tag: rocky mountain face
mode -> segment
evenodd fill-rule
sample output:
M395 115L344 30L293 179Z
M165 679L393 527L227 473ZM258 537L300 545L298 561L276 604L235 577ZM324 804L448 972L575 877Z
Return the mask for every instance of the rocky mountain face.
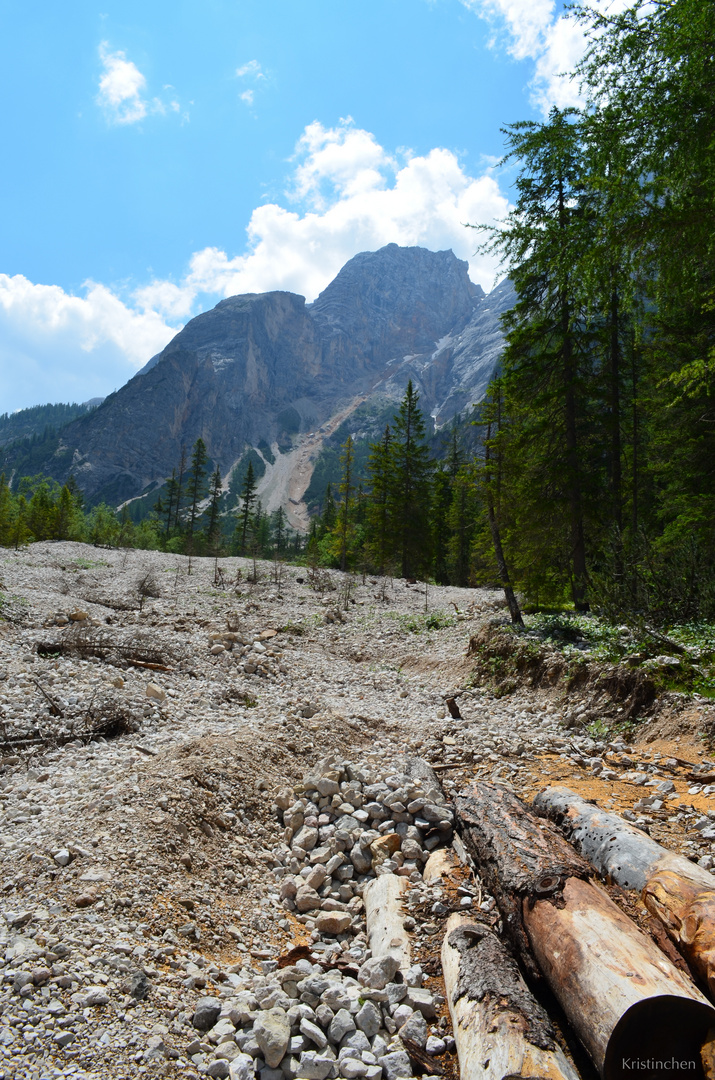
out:
M292 293L276 292L231 297L191 321L144 369L94 411L63 428L59 447L44 464L44 471L62 481L72 472L89 499L117 504L170 475L185 447L189 450L199 436L204 439L210 456L225 477L246 449L262 442L286 449L327 421L350 402L375 394L400 399L409 378L419 387L423 406L441 424L482 395L502 346L498 315L511 305L513 293L507 281L487 296L469 280L467 263L457 259L452 252L390 246L353 257L311 306Z

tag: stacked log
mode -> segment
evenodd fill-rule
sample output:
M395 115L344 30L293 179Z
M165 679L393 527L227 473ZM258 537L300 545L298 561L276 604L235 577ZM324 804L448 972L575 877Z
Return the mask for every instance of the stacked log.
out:
M570 841L600 875L625 888L639 890L647 909L657 917L700 981L715 997L715 877L689 860L664 848L642 831L615 815L602 810L566 788L548 787L537 796L533 805L558 823Z
M546 1012L529 991L513 958L488 926L468 916L453 914L448 920L442 948L442 968L462 1078L489 1080L522 1077L544 1078L548 1080L578 1080L578 1073L557 1042L556 1033Z
M699 1075L701 1071L700 1052L710 1026L715 1023L715 1010L685 975L680 972L590 878L592 869L550 822L534 817L513 793L501 785L478 783L456 799L457 819L467 846L471 849L484 882L498 903L505 929L529 972L542 973L602 1076L608 1080L646 1069L644 1062L659 1062L648 1072L672 1072L665 1064L676 1060Z

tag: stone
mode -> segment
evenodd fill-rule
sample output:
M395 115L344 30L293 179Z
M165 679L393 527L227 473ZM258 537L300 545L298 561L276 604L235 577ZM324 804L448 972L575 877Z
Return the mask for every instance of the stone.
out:
M219 1078L222 1080L230 1076L230 1071L229 1062L223 1058L219 1058L209 1063L206 1069L205 1075L214 1078Z
M312 850L317 844L319 837L318 829L304 824L298 831L293 839L293 843L307 852Z
M316 890L307 885L298 887L294 901L297 910L302 913L314 910L319 909L321 905L321 899Z
M277 1068L286 1053L290 1040L291 1032L290 1025L286 1012L278 1006L258 1013L254 1025L253 1033L267 1065L272 1068Z
M305 1080L326 1080L332 1070L334 1063L334 1058L328 1056L322 1055L315 1051L306 1051L300 1056L297 1074L297 1078L305 1078Z
M339 792L339 786L338 782L327 777L323 777L316 781L316 788L320 795L324 797L331 796Z
M401 1078L411 1077L413 1074L411 1063L408 1054L404 1051L395 1051L385 1055L378 1059L379 1063L382 1067L385 1080L398 1080Z
M321 995L321 1000L333 1010L345 1010L349 1012L351 1002L351 998L346 988L339 983L331 983L324 991Z
M328 1028L328 1035L331 1042L336 1043L340 1043L345 1036L350 1034L356 1030L356 1023L349 1011L345 1008L340 1008L336 1013Z
M357 1080L357 1078L365 1077L369 1067L359 1059L355 1058L346 1058L342 1063L340 1069L340 1075L347 1080Z
M346 912L329 912L325 911L320 913L317 917L316 922L316 929L321 933L334 936L344 933L350 928L352 920L350 914Z
M146 696L151 699L163 702L166 698L166 694L164 690L156 684L152 682L147 684L146 691Z
M361 874L367 873L372 867L372 860L369 851L365 851L357 842L353 846L350 852L350 859L356 871Z
M374 989L383 990L393 979L399 967L399 960L391 955L373 958L366 961L358 971L358 980L361 985Z
M445 1052L446 1048L446 1044L444 1040L433 1035L430 1035L426 1041L424 1049L431 1056L438 1056Z
M96 892L89 890L78 895L75 899L75 903L78 908L83 908L88 907L96 903L98 898Z
M75 1041L76 1035L70 1031L58 1032L53 1037L53 1041L58 1047L63 1048Z
M223 1058L230 1062L236 1058L240 1052L238 1047L233 1039L227 1039L218 1045L214 1055L217 1058Z
M196 1029L200 1031L207 1031L214 1027L221 1013L221 1003L218 999L210 997L205 997L200 999L193 1014L191 1022Z
M428 1020L436 1018L437 1014L437 1009L432 995L428 990L418 987L410 987L406 998L407 1004L411 1007L420 1011L424 1017Z
M399 1036L404 1036L412 1040L421 1047L425 1046L427 1038L427 1026L425 1018L419 1011L415 1011L399 1029Z
M105 990L99 986L89 986L81 995L81 999L80 1004L84 1007L89 1007L105 1005L109 1003L109 997Z
M324 1049L327 1045L327 1038L325 1034L316 1024L304 1017L300 1020L300 1033L316 1045L320 1049Z
M254 1080L254 1059L248 1054L239 1052L230 1064L229 1069L229 1076L230 1080Z
M382 1018L380 1010L372 1001L366 1001L355 1016L355 1022L357 1027L369 1038L377 1034L382 1025Z
M71 854L65 847L56 852L53 856L54 862L58 865L63 867L68 865L71 860Z

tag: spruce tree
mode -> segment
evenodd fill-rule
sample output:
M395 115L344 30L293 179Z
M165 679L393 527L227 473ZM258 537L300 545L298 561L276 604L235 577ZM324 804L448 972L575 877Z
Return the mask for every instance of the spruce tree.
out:
M209 550L214 553L217 560L221 539L220 502L222 495L222 479L218 465L210 478L209 489L209 504L207 512L208 518L206 528L206 540Z
M506 129L508 151L504 161L518 159L521 169L516 183L518 198L502 229L493 230L489 248L501 252L507 262L517 293L517 304L506 317L507 343L502 359L507 400L521 416L527 438L522 444L532 466L536 456L527 443L539 441L538 455L545 472L530 494L521 487L529 504L541 499L547 484L559 506L573 602L578 611L588 608L584 481L586 475L583 430L589 412L590 341L578 271L579 263L591 237L588 193L584 191L582 171L582 132L577 111L552 109L547 123L519 122ZM531 535L537 545L542 542L532 528Z
M328 483L325 493L322 510L320 526L320 538L332 531L336 523L337 517L337 511L332 491L332 485Z
M429 565L430 553L429 521L431 465L423 416L418 406L419 396L410 380L393 425L394 438L392 442L389 466L389 495L392 519L395 523L396 553L403 577L415 576Z
M190 500L189 512L187 524L187 549L190 559L193 554L196 523L200 515L199 505L206 493L206 466L208 459L206 447L200 436L194 445L193 449L189 474L188 493ZM189 574L191 571L191 562L189 562Z
M237 529L239 536L239 555L245 555L247 547L253 505L257 498L256 491L257 485L252 462L249 458L248 466L241 489L241 508L238 516Z
M392 434L388 424L379 442L371 444L367 470L370 490L366 515L367 521L367 536L366 543L368 556L380 575L384 575L386 566L391 556L392 540L392 527L390 495L391 458Z
M174 523L173 527L175 532L180 532L182 524L182 515L184 492L184 479L186 471L187 459L186 447L182 445L181 452L178 475L176 482L176 498L174 519Z
M340 551L340 567L343 572L346 570L348 558L349 538L352 522L354 483L354 450L352 437L350 435L343 445L341 454L342 476L339 490L341 497L338 519L338 527Z

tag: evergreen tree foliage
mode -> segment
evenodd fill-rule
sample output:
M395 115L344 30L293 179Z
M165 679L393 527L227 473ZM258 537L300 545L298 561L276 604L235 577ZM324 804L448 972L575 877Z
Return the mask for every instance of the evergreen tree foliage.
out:
M410 379L398 412L394 418L389 467L389 497L392 519L395 524L396 552L403 577L411 577L425 571L429 565L430 553L430 538L429 523L431 464L427 445L424 419L418 405L419 397Z
M240 494L241 504L237 522L238 551L241 556L246 554L249 537L252 513L252 509L257 497L256 492L257 484L252 461L249 461Z

